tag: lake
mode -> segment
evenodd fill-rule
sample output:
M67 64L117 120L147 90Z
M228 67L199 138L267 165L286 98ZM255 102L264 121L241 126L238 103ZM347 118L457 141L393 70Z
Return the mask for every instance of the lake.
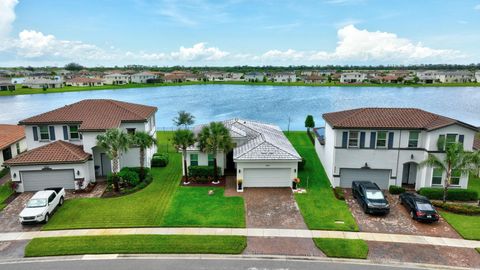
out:
M287 129L290 120L290 130L304 130L304 120L307 114L312 114L316 120L317 127L323 124L322 113L361 107L416 107L457 119L480 127L480 88L470 87L420 87L416 88L406 87L401 88L387 87L301 87L238 85L187 85L182 86L140 88L43 94L11 96L0 97L0 123L7 123L16 124L20 120L62 106L84 99L96 99L105 98L150 105L158 106L157 121L157 129L173 127L172 120L178 110L185 110L194 114L196 118L196 123L201 123L232 118L244 118L277 124L283 129Z

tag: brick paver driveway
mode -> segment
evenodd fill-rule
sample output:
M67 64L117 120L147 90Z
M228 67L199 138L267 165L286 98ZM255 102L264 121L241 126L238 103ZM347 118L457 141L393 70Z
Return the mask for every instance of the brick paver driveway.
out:
M37 231L41 229L41 225L28 225L22 226L18 220L18 215L23 209L28 200L34 195L30 192L26 192L19 195L3 209L0 213L0 232L27 231Z
M385 233L410 234L419 235L434 236L456 238L461 238L455 230L442 218L438 222L430 224L421 223L411 219L409 214L405 208L399 202L398 195L393 195L387 194L387 199L390 204L391 210L389 214L385 216L374 216L366 214L353 197L351 193L351 189L345 189L345 199L359 227L359 231Z

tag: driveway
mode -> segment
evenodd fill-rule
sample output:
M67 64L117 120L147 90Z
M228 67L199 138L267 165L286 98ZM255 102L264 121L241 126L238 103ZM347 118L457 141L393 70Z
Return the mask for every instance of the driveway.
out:
M374 216L365 214L357 202L353 197L351 193L351 189L345 189L345 199L359 227L359 231L370 232L403 234L437 236L455 238L461 238L459 234L442 218L438 222L430 224L421 223L411 219L409 214L405 208L400 204L398 195L387 194L387 199L390 204L391 210L389 214L385 216Z
M18 215L23 209L28 200L32 197L34 193L26 192L19 195L3 209L0 213L0 232L26 231L37 231L41 229L41 224L35 225L28 225L22 226L18 220Z

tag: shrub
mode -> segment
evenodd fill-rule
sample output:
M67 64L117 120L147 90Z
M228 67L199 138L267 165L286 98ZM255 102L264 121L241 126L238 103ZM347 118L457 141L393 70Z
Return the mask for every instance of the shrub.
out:
M305 167L307 161L306 159L302 157L301 163L300 161L298 164L298 168L299 170L303 170Z
M214 167L212 166L189 166L188 171L192 181L199 182L204 182L213 181L214 179ZM218 172L218 176L221 176L221 168L217 166Z
M337 187L333 189L334 194L337 199L340 200L345 200L344 190L340 187Z
M406 191L405 188L399 186L395 186L393 185L389 187L389 193L392 194L400 194L405 192Z
M468 215L480 215L480 207L472 205L455 203L451 203L435 202L434 200L433 205L437 207L453 213Z
M118 174L118 175L120 178L131 186L137 186L140 181L139 175L136 171L131 169L127 167L125 167L121 169L121 170Z
M162 153L158 154L154 154L152 158L151 165L153 167L165 167L168 165L169 161L169 157L167 153Z
M478 195L477 191L469 189L449 189L447 193L447 198L448 200L459 201L473 201L478 199ZM418 192L419 194L424 196L430 199L437 200L442 200L444 191L442 188L421 188Z

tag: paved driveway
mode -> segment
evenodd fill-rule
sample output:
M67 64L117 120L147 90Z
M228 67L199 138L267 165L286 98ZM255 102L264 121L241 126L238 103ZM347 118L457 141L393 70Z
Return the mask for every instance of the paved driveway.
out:
M22 226L18 220L18 216L24 207L27 202L34 194L30 192L26 192L19 195L3 209L0 213L0 232L25 231L37 231L41 229L41 224L35 225L28 225Z
M421 223L411 219L407 210L399 202L398 195L393 195L387 194L387 199L390 204L391 210L389 214L385 216L374 216L365 214L359 204L353 197L351 193L351 189L345 189L345 195L346 201L359 227L360 231L369 232L387 233L408 234L433 236L437 236L455 238L461 238L455 230L441 217L439 222L429 224Z

